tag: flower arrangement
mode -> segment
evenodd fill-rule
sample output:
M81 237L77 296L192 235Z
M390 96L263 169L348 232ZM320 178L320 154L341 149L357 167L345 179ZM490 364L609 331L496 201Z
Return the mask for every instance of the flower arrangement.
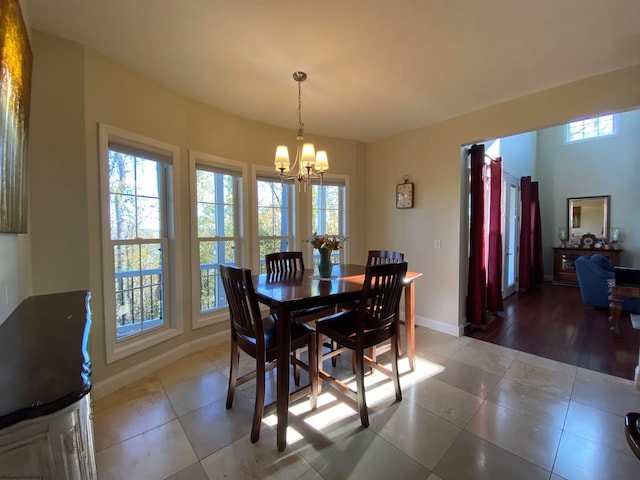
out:
M318 235L317 232L314 232L309 240L313 247L319 250L325 249L332 250L338 250L340 247L340 238L334 236L330 237L326 235Z

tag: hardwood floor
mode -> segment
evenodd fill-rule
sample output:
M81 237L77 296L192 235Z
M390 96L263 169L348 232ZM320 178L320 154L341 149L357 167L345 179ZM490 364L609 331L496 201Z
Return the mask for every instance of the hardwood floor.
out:
M515 294L505 300L505 311L488 323L485 329L472 331L467 335L481 340L566 363L628 379L633 379L635 368L638 363L640 332L632 328L628 313L623 312L621 319L619 336L610 334L609 311L584 307L578 287L559 286L546 283L523 293Z

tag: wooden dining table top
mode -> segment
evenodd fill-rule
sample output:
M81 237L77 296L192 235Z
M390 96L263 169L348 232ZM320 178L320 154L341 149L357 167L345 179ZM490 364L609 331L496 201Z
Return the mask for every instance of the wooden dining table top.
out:
M365 265L347 264L334 264L331 279L322 279L311 269L295 272L278 273L269 275L265 274L253 275L255 289L260 302L276 308L282 302L288 302L292 308L296 309L358 299L361 293L366 269ZM407 272L404 282L408 284L423 274L416 272Z

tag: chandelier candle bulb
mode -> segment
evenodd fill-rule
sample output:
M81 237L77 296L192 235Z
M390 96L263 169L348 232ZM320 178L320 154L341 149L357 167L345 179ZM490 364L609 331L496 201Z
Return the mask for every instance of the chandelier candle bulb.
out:
M305 143L302 148L301 165L305 168L313 168L315 161L315 156L314 145L311 143Z
M290 164L287 146L281 145L277 146L274 164L276 171L278 171L282 182L286 180L298 180L299 186L304 185L305 192L310 184L311 178L319 178L321 186L323 183L323 177L325 173L329 168L327 152L324 150L315 151L314 143L304 143L304 123L302 122L301 107L301 83L306 80L307 74L299 71L293 73L293 78L298 84L298 130L296 138L297 144L295 160L292 165Z
M329 167L327 154L326 151L322 150L318 150L316 153L315 165L315 169L321 172L327 171Z
M288 150L287 146L283 145L279 145L276 150L275 163L276 171L284 170L285 172L289 170L289 166L290 164L289 159Z

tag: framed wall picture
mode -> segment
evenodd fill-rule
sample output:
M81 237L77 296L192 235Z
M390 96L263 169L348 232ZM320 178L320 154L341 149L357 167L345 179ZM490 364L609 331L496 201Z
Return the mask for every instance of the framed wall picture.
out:
M27 32L18 0L2 0L0 4L0 182L0 232L13 233L27 233L27 170L26 165L31 86L32 56Z
M396 185L396 208L403 209L408 208L412 208L414 203L414 184L408 182L408 178L409 177L405 176L404 183Z

